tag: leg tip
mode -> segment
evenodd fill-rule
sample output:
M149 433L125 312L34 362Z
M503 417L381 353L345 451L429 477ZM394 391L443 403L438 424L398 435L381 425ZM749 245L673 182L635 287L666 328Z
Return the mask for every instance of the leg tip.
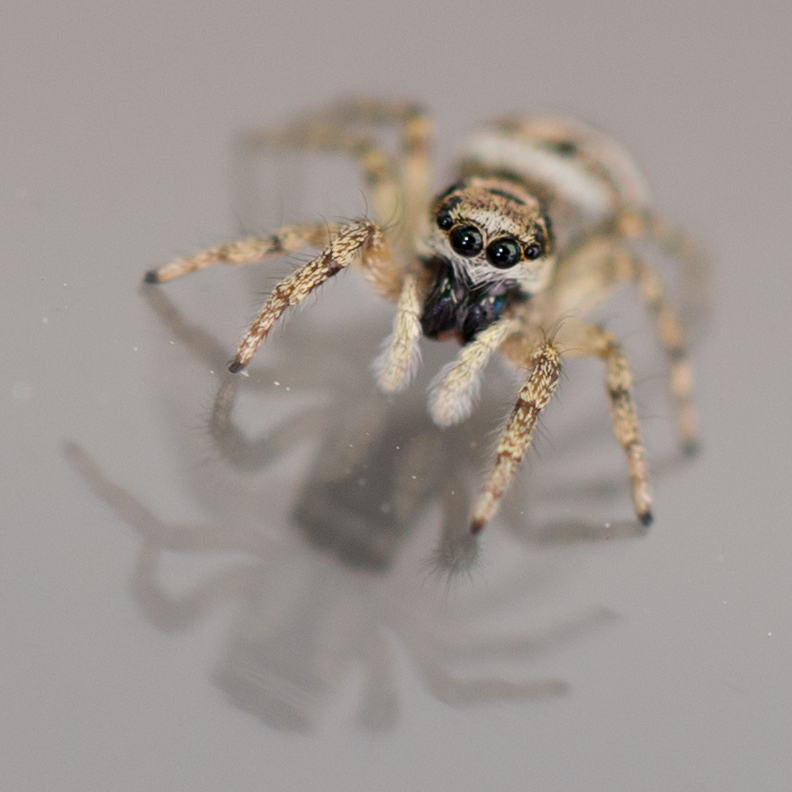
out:
M486 523L481 520L474 519L471 523L470 528L470 533L473 535L478 535L483 529Z
M228 371L232 373L237 373L241 371L241 370L245 368L245 364L239 362L235 360L231 363L230 363L228 367Z
M700 444L696 441L689 441L684 444L682 448L683 454L687 457L695 457L699 455L701 449Z
M159 283L159 278L158 273L156 269L153 269L146 272L143 278L143 283Z
M640 514L639 513L638 517L641 524L647 529L653 522L653 516L650 510L645 512Z

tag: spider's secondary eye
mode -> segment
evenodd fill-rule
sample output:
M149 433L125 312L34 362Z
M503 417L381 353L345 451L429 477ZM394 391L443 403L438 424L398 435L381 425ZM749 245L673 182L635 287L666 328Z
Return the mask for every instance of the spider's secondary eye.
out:
M522 251L517 240L512 237L505 237L495 240L487 246L486 256L489 263L498 268L504 269L512 267L520 261L522 256Z
M527 246L525 250L525 254L526 258L530 260L534 260L538 258L542 255L542 246L537 243L532 243Z
M566 157L572 157L576 155L578 151L578 147L574 142L567 140L560 140L551 145L557 153Z
M459 226L453 229L450 234L450 242L454 251L463 256L468 257L473 257L480 253L483 247L483 238L481 232L473 226Z
M442 212L437 216L436 221L438 226L441 230L448 231L453 225L453 219L451 215L447 212Z

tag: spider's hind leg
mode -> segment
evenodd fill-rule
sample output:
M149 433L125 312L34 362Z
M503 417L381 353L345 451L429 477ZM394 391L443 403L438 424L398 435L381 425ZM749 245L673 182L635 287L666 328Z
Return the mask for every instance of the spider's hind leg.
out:
M657 246L661 251L679 264L681 277L681 295L682 313L687 323L705 318L711 301L710 288L711 284L709 258L696 239L672 225L659 215L647 210L642 212L634 213L628 212L620 217L620 228L628 238L649 240Z
M679 317L667 300L660 279L648 264L639 259L634 259L634 277L639 286L642 299L648 311L652 314L656 334L668 361L671 394L676 418L678 435L683 452L688 455L693 455L697 452L699 443L697 414L692 402L692 369L688 355L686 333Z
M316 113L309 114L286 126L274 129L251 129L240 138L242 156L269 150L308 150L343 153L356 160L360 167L368 190L374 215L383 222L400 221L395 240L404 247L410 247L414 236L422 222L431 189L431 157L434 128L430 118L421 106L410 102L391 102L374 99L359 98L339 101ZM379 130L384 127L397 128L399 137L399 154L394 157L384 148Z

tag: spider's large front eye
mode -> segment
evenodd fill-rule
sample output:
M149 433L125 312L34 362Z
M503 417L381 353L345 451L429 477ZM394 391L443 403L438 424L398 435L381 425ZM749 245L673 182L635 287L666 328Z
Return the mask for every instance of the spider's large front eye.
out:
M497 268L504 269L514 267L521 259L522 255L522 251L518 242L514 237L502 237L491 242L488 246L486 252L486 257L489 263Z
M473 226L458 226L452 230L449 236L451 245L454 251L463 256L468 257L472 257L478 255L483 248L483 238L481 232Z

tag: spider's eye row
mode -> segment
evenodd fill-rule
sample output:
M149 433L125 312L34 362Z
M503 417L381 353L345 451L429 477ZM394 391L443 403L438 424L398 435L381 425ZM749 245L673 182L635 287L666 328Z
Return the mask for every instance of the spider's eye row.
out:
M542 255L543 250L541 245L535 242L528 245L525 250L525 254L526 258L530 260L534 260L538 258Z
M460 255L467 257L472 257L477 255L483 250L483 238L481 232L475 227L471 225L461 225L454 228L449 235L450 243L454 251Z
M518 263L522 257L522 251L518 242L515 238L506 236L495 240L487 246L486 255L488 262L497 268L504 269L512 267Z
M442 230L447 231L453 227L454 221L451 215L447 212L442 212L437 216L436 220L438 227Z

